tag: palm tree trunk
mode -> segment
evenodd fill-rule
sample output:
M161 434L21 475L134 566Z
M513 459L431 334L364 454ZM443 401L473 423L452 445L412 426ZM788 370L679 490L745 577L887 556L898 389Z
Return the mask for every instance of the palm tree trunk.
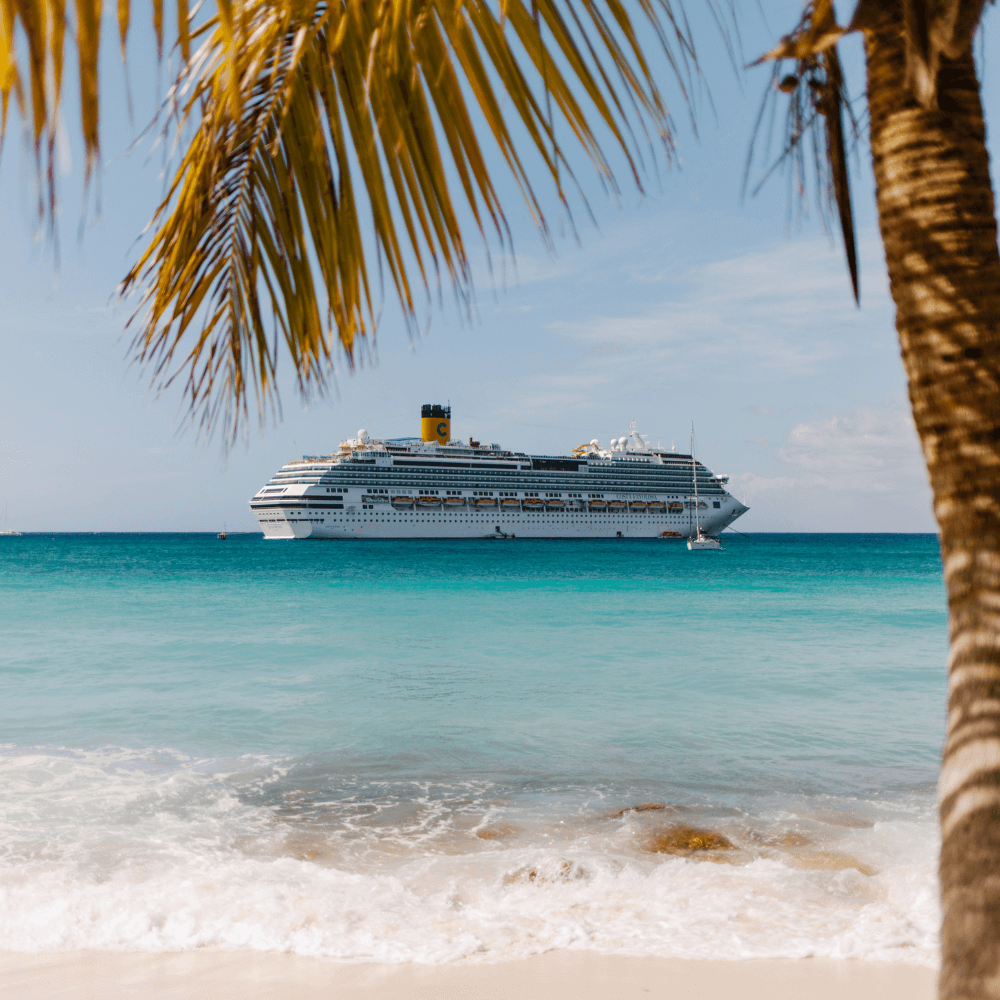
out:
M940 997L952 1000L1000 996L1000 259L982 111L972 52L940 64L936 109L919 106L906 87L902 2L883 2L880 22L865 33L871 136L879 215L910 398L932 484L949 605L950 633L948 728L939 788L942 843L940 870L944 913Z

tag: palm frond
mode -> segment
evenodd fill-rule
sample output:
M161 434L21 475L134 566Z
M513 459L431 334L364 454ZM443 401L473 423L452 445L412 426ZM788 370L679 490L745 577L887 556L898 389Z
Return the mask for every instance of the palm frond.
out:
M133 350L161 385L182 377L192 414L207 432L222 423L229 441L254 409L263 415L276 404L275 373L279 352L290 352L302 393L321 389L340 347L353 364L358 340L375 332L383 279L413 325L419 287L427 294L449 281L467 308L473 295L465 227L509 249L509 230L494 178L497 161L510 175L545 237L547 220L528 169L552 180L558 200L568 208L567 185L575 185L566 144L582 148L613 193L617 188L605 144L622 152L641 191L642 142L672 152L672 119L654 77L644 37L665 54L686 100L698 71L685 14L665 0L639 0L631 13L621 0L217 0L215 15L195 25L186 0L176 0L176 41L183 62L165 106L182 150L177 172L154 218L149 247L121 285L122 294L141 293ZM54 151L66 34L77 46L81 118L88 181L100 157L98 77L102 0L24 0L0 0L0 150L12 101L32 133L39 180L39 218L55 219ZM117 29L123 58L132 21L131 0L117 0ZM164 44L164 0L152 0L151 18L159 56ZM717 17L727 0L706 0Z
M772 77L763 99L748 153L744 177L745 191L764 119L770 108L772 130L776 97L779 92L789 95L782 150L778 158L765 172L755 189L755 194L777 167L787 167L792 198L802 207L806 204L810 172L817 188L817 205L824 227L835 208L842 235L846 261L856 302L860 302L860 291L856 239L848 167L849 144L845 135L843 116L846 110L854 140L859 137L859 127L852 115L836 44L845 32L835 23L832 0L812 0L806 7L794 31L782 39L778 46L751 65L773 61ZM786 74L782 72L782 60L795 59L794 73ZM812 155L807 158L806 151L810 146Z
M40 222L48 218L51 236L55 236L56 189L54 160L56 136L60 123L63 68L67 31L75 48L79 70L80 117L84 143L86 184L100 156L98 72L102 23L102 0L77 0L68 14L65 0L0 0L0 153L4 147L11 100L30 128L39 186L38 213ZM117 19L123 59L131 18L130 0L117 0ZM186 62L189 25L187 0L177 0L178 35ZM163 0L153 0L152 21L157 40L158 56L162 55L163 31ZM26 57L24 69L19 55Z
M380 286L369 261L374 252L409 324L417 322L416 290L449 281L466 304L472 295L472 278L461 218L468 211L479 234L509 248L508 225L479 132L487 132L543 234L547 220L526 165L524 142L566 203L565 183L572 180L565 142L581 147L614 190L614 176L599 136L602 129L627 159L641 188L635 121L670 149L671 119L640 40L644 24L670 53L681 85L694 64L691 36L671 15L663 25L651 0L640 2L641 23L634 23L620 0L506 0L498 5L469 0L249 0L239 5L220 0L217 15L191 34L199 45L169 98L179 121L195 131L154 222L157 228L145 253L123 281L122 294L141 292L133 351L161 386L181 378L192 415L207 434L221 425L229 442L254 411L263 415L276 405L275 372L282 346L290 353L303 394L322 389L339 345L353 364L360 339L375 332Z

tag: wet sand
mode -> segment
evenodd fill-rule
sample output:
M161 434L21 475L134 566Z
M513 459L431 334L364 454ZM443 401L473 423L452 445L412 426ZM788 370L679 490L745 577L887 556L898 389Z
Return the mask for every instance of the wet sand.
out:
M336 963L284 954L201 950L162 954L84 951L36 954L0 952L0 974L5 1000L122 1000L141 997L145 1000L311 1000L352 997L374 1000L501 1000L505 998L550 998L554 1000L726 1000L774 1000L807 997L811 1000L933 1000L937 973L923 966L831 959L717 961L611 956L575 951L557 951L525 959L492 964L400 965Z

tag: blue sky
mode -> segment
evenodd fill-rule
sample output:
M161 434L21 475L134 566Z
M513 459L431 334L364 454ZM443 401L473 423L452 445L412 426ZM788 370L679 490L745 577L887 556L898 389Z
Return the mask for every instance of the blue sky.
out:
M227 455L184 429L180 393L154 394L140 371L127 365L127 307L114 301L114 288L135 257L136 242L162 190L159 152L127 149L154 107L155 64L144 10L135 10L129 71L135 115L128 120L115 34L108 32L102 64L103 121L100 213L78 239L83 164L71 112L63 159L60 267L34 237L32 164L13 124L0 165L0 216L8 221L0 250L4 308L0 313L0 504L8 503L11 526L30 531L253 530L246 501L281 463L302 453L323 453L364 425L376 436L418 434L420 403L451 401L454 433L529 451L561 453L582 442L625 434L631 419L651 438L686 449L689 421L695 420L700 456L712 469L731 474L732 490L753 508L737 526L746 530L931 531L930 496L907 405L866 158L853 179L860 233L863 307L855 309L839 245L824 234L815 215L789 225L785 183L777 177L755 198L740 203L743 164L767 69L734 76L711 25L694 19L715 112L702 94L698 102L699 137L692 134L682 102L671 85L681 167L648 176L645 197L625 188L620 205L604 196L586 163L576 163L597 224L576 204L577 243L549 197L557 246L551 255L512 196L509 201L517 265L489 272L482 248L470 241L478 288L475 316L468 323L444 300L419 338L411 340L390 301L369 360L352 374L339 364L328 399L302 404L284 370L283 422L257 431ZM741 25L744 54L753 58L795 23L799 5L781 2L767 6L767 25L749 2ZM987 58L983 94L989 123L1000 108L992 62ZM852 40L847 53L855 93L861 93L860 47Z

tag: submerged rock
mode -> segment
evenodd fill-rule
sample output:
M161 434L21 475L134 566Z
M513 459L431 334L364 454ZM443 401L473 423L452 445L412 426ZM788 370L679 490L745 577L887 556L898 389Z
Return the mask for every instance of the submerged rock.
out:
M496 824L482 828L476 831L476 835L479 839L486 840L497 840L505 838L512 835L518 831L517 827L506 824Z
M786 859L786 863L791 867L803 869L832 871L839 870L854 869L867 876L876 875L878 870L851 856L834 852L819 852L806 852L794 854Z
M627 813L634 812L659 811L672 808L665 804L650 802L646 802L626 807L610 814L608 818L615 819L623 818Z
M698 852L713 851L731 851L736 849L734 844L722 834L714 831L684 826L678 826L663 831L655 835L647 844L647 850L654 853L661 853L684 856Z
M765 846L772 847L799 847L812 845L814 842L811 838L797 831L786 831L785 833L771 838L765 841Z

